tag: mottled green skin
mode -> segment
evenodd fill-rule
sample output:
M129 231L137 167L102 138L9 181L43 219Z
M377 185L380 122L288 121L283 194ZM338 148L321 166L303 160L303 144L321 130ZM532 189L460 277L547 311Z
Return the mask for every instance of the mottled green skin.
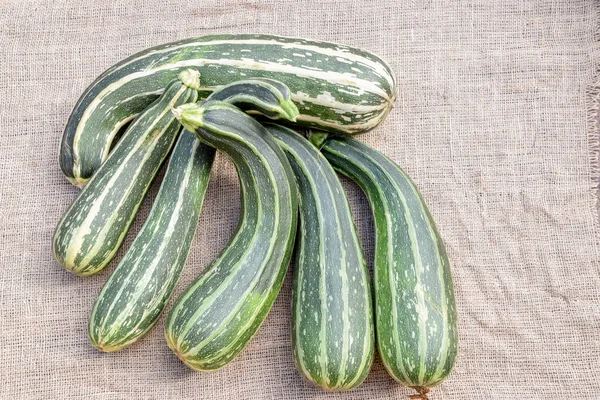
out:
M396 79L389 66L375 55L352 47L325 42L268 35L251 35L243 34L206 36L158 46L139 52L108 69L89 86L77 102L66 125L60 150L60 167L69 181L81 184L94 174L105 158L120 124L143 110L182 69L193 67L201 72L201 98L206 97L218 87L246 78L273 78L289 86L301 114L297 124L343 133L360 133L373 128L383 120L393 105L397 90Z
M332 137L325 140L321 150L334 168L359 184L369 199L374 218L376 233L374 276L376 311L376 328L379 353L386 368L393 377L402 384L422 390L436 385L443 381L451 371L456 358L458 337L456 308L451 270L442 239L420 193L410 178L392 161L377 151L351 138Z
M244 111L253 114L261 114L271 119L285 119L294 121L299 113L298 109L291 99L291 94L288 87L280 82L270 79L253 78L234 82L218 89L209 96L206 100L223 101L232 104Z
M292 341L294 358L299 371L312 382L328 390L340 391L352 389L361 384L366 377L373 362L375 342L371 291L368 272L347 199L336 173L323 156L310 142L290 129L273 124L263 124L277 140L289 159L295 174L300 198L300 221L297 242L292 304Z
M240 178L242 211L236 232L219 256L211 263L194 283L176 300L167 317L165 331L168 345L186 365L197 370L213 370L223 367L240 353L262 324L280 289L291 255L297 222L297 194L292 170L283 152L260 124L240 110L226 103L210 101L179 108L174 111L184 126L197 134L202 141L226 153L235 164Z
M203 144L193 133L184 130L172 153L166 174L150 214L131 247L105 285L95 304L89 324L89 336L93 345L103 351L116 351L132 343L146 333L156 322L172 293L182 271L197 224L215 152L213 148ZM209 98L221 100L237 106L241 105L276 119L294 119L298 112L291 100L289 90L286 86L276 81L255 79L239 81L213 92Z
M197 91L186 86L178 79L170 83L166 89L163 96L142 113L130 126L124 136L63 216L56 229L53 240L53 253L58 263L69 271L82 276L90 275L99 272L111 261L122 242L131 224L147 190L167 155L181 127L170 111L172 107L197 100Z
M206 190L215 153L213 148L200 143L194 134L184 130L181 134L170 157L169 164L151 211L133 243L102 289L95 303L90 319L88 330L90 342L101 351L116 351L134 342L146 333L155 323L163 310L175 287L185 264L196 229Z

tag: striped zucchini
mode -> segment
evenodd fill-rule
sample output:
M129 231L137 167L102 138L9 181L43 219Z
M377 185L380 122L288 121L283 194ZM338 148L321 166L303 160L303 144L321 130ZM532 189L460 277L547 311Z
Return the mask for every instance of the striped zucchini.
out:
M241 184L242 211L236 233L222 252L200 276L175 302L166 319L165 333L168 345L185 364L194 369L208 371L221 368L238 355L260 327L272 305L281 286L291 256L297 221L297 196L293 173L286 157L273 139L259 123L238 109L224 102L209 101L181 106L174 110L174 114L187 129L195 132L202 141L228 154L236 166Z
M329 163L310 142L290 129L274 124L264 124L266 128L276 139L287 155L296 177L299 193L300 224L294 275L292 306L292 340L294 359L298 368L307 379L328 390L349 390L359 385L366 377L372 364L374 355L374 326L369 276L348 203L341 184Z
M351 138L334 137L325 140L321 150L334 168L359 184L369 199L374 218L376 233L376 244L374 270L377 339L380 356L388 372L400 383L416 389L419 393L416 397L424 398L429 389L443 381L451 371L456 358L458 336L456 307L450 266L442 240L430 213L414 183L394 162L377 151Z
M169 165L150 213L132 245L104 286L93 307L88 328L88 332L91 343L100 351L116 351L134 342L146 333L157 320L176 286L185 263L196 228L206 189L215 152L213 148L200 143L194 134L184 130L180 136L170 158Z
M144 225L130 248L106 283L95 304L89 323L89 336L93 345L103 351L116 351L134 342L149 330L157 320L173 291L185 263L196 227L214 155L214 148L201 144L194 134L184 130L172 154L167 171L152 209ZM211 97L242 105L272 117L294 119L298 112L291 100L286 86L277 82L255 82L246 79L213 92Z
M389 66L375 55L355 48L326 42L266 35L253 35L243 34L206 36L163 45L142 51L118 63L99 76L86 90L76 104L66 125L60 151L60 166L67 179L77 185L83 185L95 172L107 156L111 143L120 127L141 111L160 94L169 81L185 68L194 67L201 71L202 77L201 97L205 97L219 87L241 79L254 78L272 78L287 84L292 92L292 99L298 104L300 111L297 124L347 134L361 133L373 128L383 120L393 105L397 90L396 79Z
M53 253L59 264L68 270L78 275L85 276L99 272L111 261L122 242L145 194L171 147L180 129L180 125L171 113L173 107L192 101L196 101L199 76L197 72L187 69L175 80L168 85L163 96L159 99L134 121L105 162L75 200L57 226L53 240Z
M291 93L288 87L284 84L275 80L263 78L253 78L251 79L241 80L222 87L218 89L209 96L207 100L223 101L234 105L250 114L260 114L272 119L286 119L290 121L295 121L299 114L299 110L291 99Z

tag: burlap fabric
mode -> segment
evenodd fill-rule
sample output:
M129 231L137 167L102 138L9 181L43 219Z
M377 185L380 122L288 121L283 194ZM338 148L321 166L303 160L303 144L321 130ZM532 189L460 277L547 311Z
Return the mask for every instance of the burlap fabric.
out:
M410 391L394 383L377 360L367 381L352 393L327 394L304 381L294 367L290 347L290 276L263 328L238 359L216 374L195 373L181 364L165 345L162 320L142 341L117 354L101 354L90 347L85 330L93 300L114 266L87 280L67 273L53 261L50 244L55 224L79 191L61 176L56 159L63 126L80 93L105 68L138 50L169 41L212 33L271 33L338 41L374 51L390 62L398 76L400 92L396 107L382 126L360 138L386 153L405 169L419 185L445 239L453 267L460 320L460 355L453 375L433 392L432 399L600 399L600 235L595 188L599 178L596 69L600 56L598 37L599 5L593 1L347 1L216 1L132 0L113 2L67 1L4 1L0 6L0 399L204 399L401 398ZM177 294L216 256L233 231L239 210L238 182L231 164L219 155L186 269ZM372 223L367 203L354 185L345 182L369 260L373 250ZM143 222L156 191L155 186L129 237L125 249Z

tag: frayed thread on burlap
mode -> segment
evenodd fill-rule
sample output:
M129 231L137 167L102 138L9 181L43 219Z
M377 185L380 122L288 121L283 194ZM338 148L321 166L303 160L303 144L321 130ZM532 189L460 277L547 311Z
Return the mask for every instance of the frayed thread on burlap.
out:
M596 28L594 34L594 38L596 42L600 42L600 2L595 1L597 2L594 2L594 11L596 24Z
M590 153L590 159L592 194L594 198L594 206L592 211L596 218L596 222L600 224L600 128L600 65L597 65L593 81L586 89L587 130ZM594 11L596 26L594 36L596 43L600 42L600 2L596 2L594 6Z
M600 68L595 75L594 82L586 88L587 124L587 130L590 153L590 160L592 192L594 196L594 213L598 222L600 222L600 214L598 209L600 206Z

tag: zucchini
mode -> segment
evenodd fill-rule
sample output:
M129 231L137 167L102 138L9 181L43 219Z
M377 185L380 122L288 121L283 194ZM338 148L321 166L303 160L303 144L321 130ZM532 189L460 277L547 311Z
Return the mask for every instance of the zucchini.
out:
M99 272L111 261L122 242L131 224L147 190L167 155L181 127L171 112L172 107L196 100L199 77L197 72L187 69L175 80L170 83L161 97L135 120L111 153L109 157L74 201L57 226L53 239L53 253L58 263L69 271L82 276L86 276Z
M199 69L202 75L201 97L205 97L219 87L241 79L256 78L274 78L290 87L293 99L301 109L296 124L347 134L361 133L373 128L383 120L393 105L397 90L396 78L387 64L375 55L352 47L326 42L276 36L239 34L206 36L163 45L142 51L114 65L98 77L84 92L73 109L65 128L60 150L60 166L67 179L78 186L84 184L96 171L107 156L112 142L120 127L140 112L159 95L167 84L183 69L193 67Z
M457 357L458 327L454 291L450 265L443 242L430 213L414 182L391 160L372 148L351 138L333 137L326 138L316 135L314 142L320 142L322 152L335 169L354 180L366 194L373 212L376 234L374 277L376 316L376 329L379 353L384 365L393 378L402 384L416 389L423 399L430 388L442 382L451 371Z
M310 142L290 129L274 124L263 124L276 139L288 157L294 171L299 192L300 215L292 298L292 341L294 360L301 373L311 381L327 390L349 390L361 384L369 372L374 356L374 325L369 276L346 196L334 170L323 156Z
M173 111L185 128L196 133L202 141L226 153L236 165L241 187L242 211L236 232L226 247L191 286L176 300L166 319L165 334L169 346L186 365L197 370L211 371L222 367L238 355L260 327L279 292L291 256L297 221L297 191L289 162L274 140L258 122L235 107L223 102L209 101L181 106Z
M95 347L102 351L116 351L134 342L147 332L156 322L172 293L183 269L197 224L214 156L214 148L201 144L194 134L184 129L173 151L165 177L151 211L133 244L106 283L94 305L88 329L90 340ZM297 110L291 101L287 87L274 81L268 82L245 80L228 86L214 92L211 97L244 106L275 118L295 118Z
M214 149L199 142L195 135L183 129L171 156L167 169L151 211L133 243L102 289L93 307L88 328L88 333L91 343L98 349L105 352L116 351L134 342L146 333L156 322L172 293L178 281L188 255L207 187L211 168L215 153Z
M250 114L260 114L272 119L286 119L290 121L296 121L300 111L291 99L291 93L288 87L284 84L275 80L263 78L253 78L251 79L241 80L222 87L218 89L209 96L207 100L223 101L234 105Z

